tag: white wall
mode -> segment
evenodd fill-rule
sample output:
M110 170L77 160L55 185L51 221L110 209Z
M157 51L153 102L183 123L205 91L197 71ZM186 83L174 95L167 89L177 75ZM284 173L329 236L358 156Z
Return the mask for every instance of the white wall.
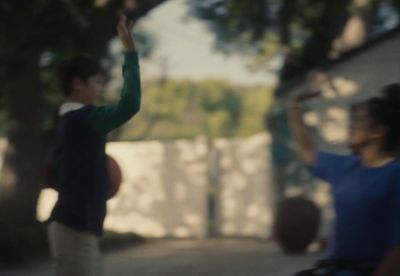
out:
M267 237L270 233L271 213L270 214L268 186L270 182L270 170L268 149L269 137L265 132L249 138L232 140L224 139L218 139L213 143L218 153L217 165L213 166L209 161L209 153L206 140L201 138L193 140L181 140L170 142L159 142L155 141L130 143L125 142L109 143L106 151L117 160L123 172L123 183L117 196L108 202L108 214L104 224L106 229L123 232L134 232L147 237L192 237L201 238L207 236L208 222L208 214L207 205L209 186L209 172L217 170L220 189L217 196L219 209L219 232L224 235ZM44 220L48 217L57 195L51 190L44 190L41 195L38 207L38 216L40 220Z

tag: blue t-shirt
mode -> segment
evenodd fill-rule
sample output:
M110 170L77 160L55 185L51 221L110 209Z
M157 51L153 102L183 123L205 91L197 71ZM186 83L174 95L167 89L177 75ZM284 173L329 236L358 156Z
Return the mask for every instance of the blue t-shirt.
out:
M380 261L392 247L400 245L400 162L396 160L377 168L366 167L361 164L360 157L353 155L346 155L342 156L324 152L319 152L316 159L316 163L313 169L314 175L326 181L331 183L336 218L333 237L329 252L329 258L338 260L361 261Z

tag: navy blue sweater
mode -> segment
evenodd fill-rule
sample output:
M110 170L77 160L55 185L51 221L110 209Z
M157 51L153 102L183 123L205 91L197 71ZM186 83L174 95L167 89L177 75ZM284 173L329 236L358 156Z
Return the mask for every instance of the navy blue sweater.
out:
M79 231L88 231L101 237L103 230L103 223L106 213L106 203L109 192L109 179L105 149L106 133L120 126L139 111L141 97L138 58L135 52L126 53L123 73L124 77L124 86L121 92L121 98L119 102L113 105L105 106L83 106L79 108L65 113L59 119L54 150L52 156L52 170L54 174L52 186L58 190L58 199L50 217L50 221L57 221L69 227Z

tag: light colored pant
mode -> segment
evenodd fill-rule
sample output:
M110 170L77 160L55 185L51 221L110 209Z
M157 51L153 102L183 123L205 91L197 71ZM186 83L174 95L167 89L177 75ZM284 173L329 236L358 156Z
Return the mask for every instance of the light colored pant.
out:
M58 222L50 222L48 226L48 236L51 256L54 261L55 276L97 276L101 275L101 256L99 248L99 238L95 235L88 232L77 231Z

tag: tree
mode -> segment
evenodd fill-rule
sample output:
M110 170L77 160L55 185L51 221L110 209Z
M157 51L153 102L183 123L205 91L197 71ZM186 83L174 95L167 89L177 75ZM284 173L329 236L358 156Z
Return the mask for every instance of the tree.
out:
M356 0L340 0L334 1L320 0L196 0L188 2L194 15L204 20L215 34L216 38L216 48L227 53L234 51L244 53L254 59L253 65L263 68L273 56L284 56L284 62L279 71L279 82L274 94L276 99L274 106L268 114L267 127L273 134L272 150L275 174L279 178L274 181L277 190L276 198L283 197L284 189L279 188L288 181L282 175L282 169L287 167L287 162L280 157L292 155L292 148L288 142L290 134L282 126L287 125L286 118L278 101L293 83L293 78L306 75L310 70L319 68L352 48L364 43L371 31L384 31L384 18L380 17L378 12L382 6L389 7L399 14L400 6L400 0L387 0L383 1L371 0L362 1Z
M244 106L242 102L247 101L256 94L251 90L247 91L240 89L225 81L220 80L208 79L200 81L178 80L166 80L160 82L144 83L147 96L143 99L145 107L134 122L127 124L122 130L121 136L118 138L131 140L156 139L162 139L193 138L200 135L206 135L210 138L221 137L232 137L236 135L240 127L247 131L253 133L257 126L253 126L246 121L242 123L241 120L243 115L248 111L254 111L252 106ZM257 103L262 106L266 106L265 101ZM246 128L251 125L250 129ZM258 110L254 110L257 114Z
M115 36L115 26L118 13L126 10L129 16L135 20L166 0L134 0L130 1L110 0L106 1L40 0L19 1L5 0L0 2L0 79L1 103L7 117L7 126L6 135L8 143L0 180L0 260L20 260L33 252L37 238L36 205L39 192L39 184L42 177L42 166L45 153L44 128L44 112L43 89L47 84L43 82L40 65L45 60L46 54L50 53L57 58L76 52L86 52L98 58L104 57L107 52L107 46L110 39Z
M234 135L236 131L242 110L241 102L237 93L236 89L227 83L222 81L211 80L207 80L202 82L200 86L201 92L201 104L206 116L204 124L204 131L210 138L214 138L218 136L230 137Z

